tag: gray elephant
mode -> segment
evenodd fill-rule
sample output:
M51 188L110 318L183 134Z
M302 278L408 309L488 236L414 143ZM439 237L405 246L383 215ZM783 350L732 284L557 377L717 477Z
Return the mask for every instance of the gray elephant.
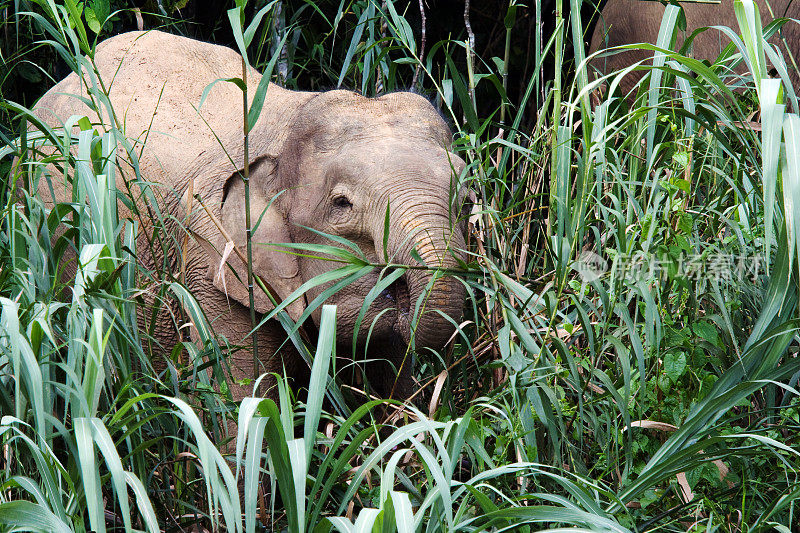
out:
M253 222L262 217L253 237L253 268L283 299L313 277L341 265L317 258L286 253L262 243L332 243L309 228L355 242L370 261L417 265L414 250L429 267L446 269L456 267L465 247L463 226L458 224L452 207L463 194L452 192L465 163L450 151L451 132L435 109L421 96L403 92L370 99L348 91L295 92L270 84L260 116L249 136L251 215ZM209 212L195 205L190 219L185 281L220 334L236 344L252 346L248 288L229 271L223 278L219 271L227 233L241 250L245 250L243 110L241 90L230 83L215 83L198 111L203 90L216 79L241 77L242 57L230 49L156 31L127 33L106 40L97 47L95 62L126 137L144 142L137 150L142 178L158 184L159 204L167 216L185 220L189 183ZM357 337L357 353L362 353L371 327L367 357L382 362L367 365L367 375L382 395L402 397L412 391L411 363L405 354L412 339L411 324L419 296L432 285L413 336L415 349L442 347L451 335L464 307L465 291L461 281L423 269L411 269L386 289L369 307ZM273 319L258 330L260 368L254 369L251 350L234 351L228 360L235 380L266 372L284 372L301 377L307 369L297 354L285 345L286 333ZM337 304L338 355L349 356L361 305L378 280L380 268L330 297L328 303ZM51 125L59 125L73 114L98 118L76 95L87 95L78 75L72 74L51 89L37 104L36 113ZM164 311L157 320L155 337L168 349L179 339L173 322ZM137 245L142 263L150 265L165 258L149 256L143 236L149 222L145 220ZM256 288L255 308L260 317L274 308L272 301ZM247 278L245 264L232 253L227 261L245 282ZM251 68L246 78L251 99L262 76ZM132 178L123 160L116 180L120 189ZM173 246L166 254L172 268L179 271L180 252ZM295 320L305 307L300 299L287 308ZM384 250L384 231L387 203L391 220ZM308 291L306 303L321 294L323 286ZM237 398L248 394L249 387L234 388ZM69 191L61 191L50 202L69 198ZM40 195L51 196L45 187L40 185Z
M647 0L608 0L603 7L591 39L590 54L602 49L628 44L643 43L655 44L666 5L657 1ZM739 28L734 9L734 0L722 0L717 3L685 2L681 4L686 18L686 30L678 34L676 50L680 48L686 38L699 28L710 26L727 26L739 34ZM800 89L798 74L788 53L792 53L796 60L800 60L800 27L795 21L787 21L780 32L770 39L770 43L777 46L784 58L793 87ZM712 28L699 34L693 41L691 54L694 58L714 61L731 41L722 33ZM596 58L590 66L601 74L609 73L629 66L636 62L652 58L654 52L646 50L626 50L607 57ZM800 0L773 0L770 4L775 17L800 18ZM632 72L621 79L620 86L623 95L627 94L643 76L643 72ZM765 2L758 0L761 23L766 26L774 18Z

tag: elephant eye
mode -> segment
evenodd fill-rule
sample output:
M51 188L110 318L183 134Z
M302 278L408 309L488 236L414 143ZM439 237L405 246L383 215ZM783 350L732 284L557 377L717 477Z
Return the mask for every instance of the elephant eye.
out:
M336 195L332 200L332 205L337 208L344 209L351 208L352 204L346 196L342 195Z

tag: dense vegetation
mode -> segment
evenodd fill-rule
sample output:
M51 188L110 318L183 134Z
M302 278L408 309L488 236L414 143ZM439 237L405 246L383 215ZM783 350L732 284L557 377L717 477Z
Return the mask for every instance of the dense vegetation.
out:
M680 25L680 9L668 7L649 72L627 100L613 91L613 77L596 81L586 67L584 2L556 0L553 11L509 2L495 15L507 37L481 58L466 24L448 40L424 40L417 2L367 0L235 3L205 37L235 35L256 21L247 55L262 71L274 59L273 76L286 86L312 89L342 85L369 94L411 88L429 96L455 128L454 145L469 167L461 179L475 195L469 222L469 262L459 275L470 288L462 330L445 353L418 353L415 372L425 399L404 405L400 422L381 428L386 410L380 400L364 404L330 375L336 309L325 308L316 340L291 335L313 364L309 389L280 388L280 400L231 402L223 373L227 349L175 272L147 271L133 261L135 224L117 218L116 189L106 180L121 132L108 123L102 136L80 122L81 135L67 136L39 125L29 110L37 96L70 69L92 79L91 56L96 42L136 23L192 35L199 27L181 18L187 2L152 2L134 10L122 1L4 2L2 219L0 252L0 531L168 530L410 531L688 531L792 531L800 521L796 501L800 494L798 284L800 253L800 122L795 94L767 76L761 24L748 0L735 2L743 34L716 63L705 64L668 50ZM177 301L202 334L204 344L182 343L156 372L147 333L136 324L144 290ZM32 193L47 161L61 164L82 201L48 208ZM88 262L66 291L60 273L72 247ZM519 38L531 44L527 77L517 90L507 83L521 56ZM224 455L225 417L239 420L235 457ZM546 22L536 35L517 35L521 18ZM748 75L732 74L728 64L748 57Z

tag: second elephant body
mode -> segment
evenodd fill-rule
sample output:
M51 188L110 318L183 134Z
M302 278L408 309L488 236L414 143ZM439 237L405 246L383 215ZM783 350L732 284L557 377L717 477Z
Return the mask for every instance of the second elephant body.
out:
M590 53L603 49L629 44L644 43L655 44L666 7L660 2L649 0L608 0L603 7L591 39ZM697 29L710 26L727 26L738 34L739 28L734 9L734 0L722 0L717 3L682 2L686 20L686 30L679 31L675 50L680 49L685 39ZM784 24L780 34L773 36L770 42L778 47L787 65L790 81L796 90L800 90L800 78L787 52L792 52L796 60L800 60L800 25L791 20ZM714 61L731 41L721 32L710 27L696 36L693 42L691 55L695 58ZM623 50L608 56L595 59L590 65L602 74L607 74L639 62L653 57L652 50ZM800 18L800 2L793 0L773 0L770 4L773 13L764 2L760 0L757 3L762 24L766 26L774 17ZM621 79L620 86L623 95L627 94L641 78L643 72L632 72Z

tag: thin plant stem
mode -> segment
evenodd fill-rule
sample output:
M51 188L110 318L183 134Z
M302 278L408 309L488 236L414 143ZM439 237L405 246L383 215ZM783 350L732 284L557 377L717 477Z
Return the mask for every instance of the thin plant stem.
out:
M277 79L278 85L284 85L288 77L289 69L289 60L287 46L285 42L278 51L276 46L279 46L286 32L284 4L282 0L275 3L273 10L273 54L280 53L277 65L278 74Z
M253 380L257 379L259 374L258 369L258 347L256 326L258 325L255 308L252 260L252 235L250 205L249 172L249 134L248 111L247 74L247 63L242 57L243 103L243 129L244 137L243 141L244 157L243 175L245 204L245 223L247 262L247 282L252 333L253 371Z
M511 37L512 28L507 26L506 28L505 45L502 74L502 84L504 92L507 95L508 69L508 64L510 59ZM507 96L503 96L500 105L500 132L504 131L505 123L505 119L507 111ZM514 5L514 1L510 0L508 10L510 11Z
M536 29L534 38L535 42L534 58L535 60L534 65L539 65L540 63L542 51L542 7L541 2L535 2L535 27ZM543 75L544 69L537 69L538 72L534 72L534 76L536 77L536 99L537 109L539 102L545 98L541 91L543 84Z
M386 16L387 12L387 0L384 0L381 5L380 41L385 42L387 36L388 24ZM381 68L379 62L376 66L375 96L379 96L383 94L385 90L385 85Z
M563 0L556 0L556 31L554 52L555 54L555 63L553 85L553 112L551 128L551 191L555 191L558 171L558 127L560 120L562 93L561 67L563 60ZM551 206L549 220L551 229L556 210L554 208L553 196L551 194Z
M419 57L412 80L411 87L412 89L416 87L421 69L426 47L426 15L424 7L423 0L419 0L419 5L421 20L421 40Z
M470 0L465 0L464 21L468 36L467 43L467 51L466 55L468 75L468 90L470 102L474 109L476 109L476 103L474 91L475 82L474 79L474 57L475 37L471 26L469 14L470 6Z

